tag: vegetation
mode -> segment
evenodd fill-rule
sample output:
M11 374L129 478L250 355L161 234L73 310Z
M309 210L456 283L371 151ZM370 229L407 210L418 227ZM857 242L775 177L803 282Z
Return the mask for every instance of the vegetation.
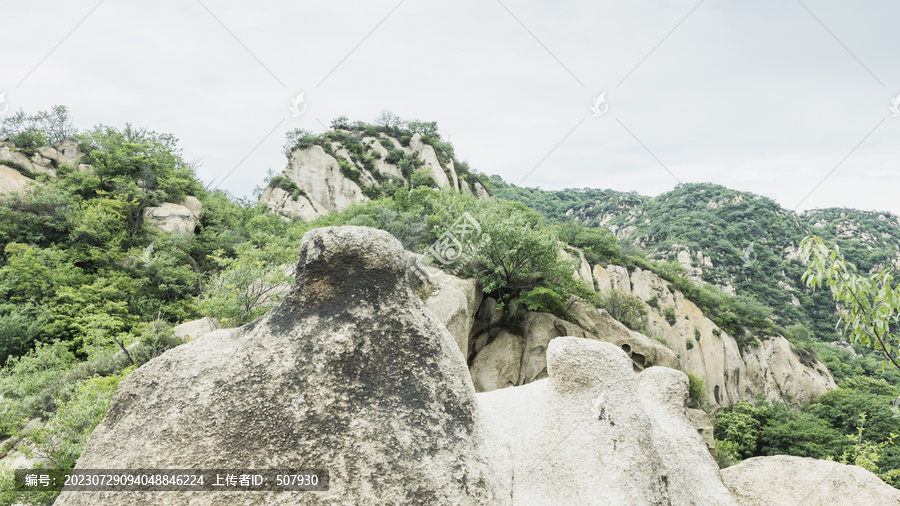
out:
M782 454L823 459L834 459L868 468L890 484L897 485L897 468L900 463L900 449L892 444L896 434L900 433L900 417L895 416L891 403L899 391L885 381L859 376L842 382L841 388L827 393L802 410L796 411L779 402L739 403L718 413L716 417L715 434L717 449L729 459L735 461L750 457Z
M811 287L818 287L824 284L830 289L835 300L844 309L840 316L844 331L853 342L859 342L862 346L879 348L883 353L885 358L898 369L897 348L900 341L891 330L891 324L896 324L900 310L900 286L892 287L893 275L891 270L886 268L875 274L867 277L858 275L855 271L855 266L846 262L838 246L831 248L825 245L821 238L810 236L801 243L801 253L808 262L808 267L802 278Z
M359 182L365 169L377 180L363 189L371 200L305 223L284 221L261 206L202 188L171 135L134 128L99 126L82 133L71 127L65 107L50 112L9 117L0 126L22 152L72 135L79 141L93 170L57 167L57 177L39 176L43 184L18 200L0 201L0 433L33 441L37 453L60 465L69 465L79 455L85 439L104 414L116 384L132 369L181 342L172 336L172 325L201 316L215 316L223 326L238 326L259 317L279 301L278 288L288 281L299 241L306 231L322 226L357 225L383 229L398 238L406 249L434 257L435 249L456 259L440 266L452 273L478 279L485 293L505 305L515 304L564 317L574 297L596 304L633 330L646 332L648 307L660 308L670 325L677 323L675 309L614 291L599 298L571 274L577 263L559 252L581 250L589 263L653 271L695 303L715 324L745 348L759 343L756 336L785 335L806 364L820 357L842 387L797 412L778 402L741 403L719 413L715 431L721 453L729 460L781 453L854 462L894 481L900 456L892 435L900 432L891 401L898 396L900 370L883 368L872 344L894 356L896 344L891 328L899 296L888 273L896 229L874 215L830 210L808 213L796 219L769 200L711 185L683 185L657 198L591 189L552 192L516 187L469 170L440 135L434 122L406 121L386 112L373 125L336 117L329 132L318 136L300 129L289 133L286 151L317 145L336 158L346 176ZM438 191L420 159L401 150L416 135L433 149L443 165L453 162L462 180L480 183L497 197L487 202L461 193ZM190 196L200 199L206 212L193 234L160 234L142 226L144 209ZM694 281L674 255L683 250L708 256L715 268L704 268L703 280L734 286L737 296ZM833 299L805 284L835 288L845 309L845 331L853 338L858 357L825 343L839 339ZM374 171L377 142L388 152L382 159L397 166L411 185L407 187ZM826 239L839 242L848 260L819 245L799 241L805 226L816 227ZM270 172L263 184L283 189L297 199L304 191L289 179ZM688 373L691 406L702 407L706 402L702 379ZM478 226L463 233L453 227L467 212ZM48 422L40 431L23 431L24 422L40 416ZM853 224L857 239L840 237L831 230ZM796 251L798 246L814 259L807 271ZM854 274L852 264L878 272L868 278ZM10 495L0 479L0 499Z

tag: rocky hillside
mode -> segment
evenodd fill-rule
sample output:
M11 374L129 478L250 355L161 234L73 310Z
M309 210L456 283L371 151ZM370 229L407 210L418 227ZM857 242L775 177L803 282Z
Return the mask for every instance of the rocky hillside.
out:
M586 226L608 229L623 243L644 252L652 259L679 262L691 280L715 284L724 292L750 297L771 308L776 322L785 327L798 323L810 329L817 338L824 341L841 340L834 330L836 322L835 307L826 291L812 292L799 280L805 270L798 256L798 245L805 235L815 234L838 244L848 260L863 272L872 272L891 266L900 266L900 218L889 213L860 211L851 209L819 209L798 214L785 209L769 198L712 184L683 184L654 198L609 190L576 189L554 192L514 187L495 177L492 181L496 196L516 200L536 208L553 220L572 220Z
M229 496L213 490L182 492L62 492L56 505L157 504L395 504L399 503L512 505L575 504L788 504L829 491L828 500L844 503L888 504L900 501L900 493L860 468L793 457L759 457L721 474L685 412L689 378L670 367L650 367L635 373L633 360L622 347L592 339L560 336L546 344L546 376L524 385L477 394L455 339L414 293L407 280L407 263L401 243L388 233L362 227L329 227L310 231L303 237L293 288L275 309L249 326L212 332L157 358L123 379L105 419L90 436L76 468L328 469L329 489L290 495L263 489Z
M471 173L466 164L455 159L451 145L441 141L434 127L428 135L406 129L358 125L354 127L339 123L333 131L318 136L303 134L287 149L288 165L281 174L271 179L259 199L273 211L287 217L311 221L320 216L343 209L353 204L383 195L391 196L398 188L430 187L476 195L480 198L489 198L484 177Z

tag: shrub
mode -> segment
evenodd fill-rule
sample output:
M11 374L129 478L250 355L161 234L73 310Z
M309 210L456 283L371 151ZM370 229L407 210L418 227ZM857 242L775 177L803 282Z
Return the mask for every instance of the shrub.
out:
M669 325L674 326L676 322L676 317L674 308L668 306L664 311L665 318Z
M561 295L557 292L544 287L537 287L522 293L518 300L525 305L529 311L537 311L551 313L560 316L566 312L566 305Z
M658 297L654 297L647 301L648 305L653 308L659 309L659 304Z
M687 349L689 350L693 349L694 345L694 343L690 341L687 341L686 344Z
M700 330L695 328L695 330L694 334L695 340L699 342L701 339L701 334Z
M646 323L647 310L640 299L617 290L613 290L600 299L600 306L605 310L614 318L629 328L636 331L640 331L646 328Z
M270 187L279 188L285 191L291 195L292 199L296 200L301 196L306 196L305 191L298 186L294 181L287 177L282 175L274 176L269 184Z
M688 402L691 407L698 408L702 408L707 399L707 394L704 385L703 379L690 372L686 372L689 380L688 396Z
M436 187L437 185L429 171L425 169L417 169L412 172L410 179L410 184L412 188L421 187Z

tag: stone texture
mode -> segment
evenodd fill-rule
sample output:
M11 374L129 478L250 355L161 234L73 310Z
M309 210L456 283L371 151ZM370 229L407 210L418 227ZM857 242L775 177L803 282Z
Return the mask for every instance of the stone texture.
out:
M158 231L166 233L183 233L192 234L199 220L199 219L191 209L185 206L174 203L166 202L158 206L146 207L143 211L144 224L149 227Z
M410 148L417 154L420 159L424 161L424 167L430 171L431 175L438 187L442 189L452 187L453 185L445 172L438 159L433 147L421 141L421 134L417 133L412 136L409 144Z
M739 504L746 506L786 506L824 504L851 506L900 505L900 491L885 483L872 473L860 467L815 459L781 455L751 458L720 471L725 484L731 491Z
M307 222L315 219L325 213L318 211L314 205L305 196L301 195L296 199L293 199L290 193L280 188L274 187L266 187L259 199L273 212L300 219Z
M319 216L348 207L354 203L368 200L357 183L347 178L342 174L336 159L325 152L321 146L315 145L308 148L294 150L283 175L289 178L306 193L306 197ZM262 195L260 200L272 209L292 217L286 209L277 207L277 202L263 199ZM270 192L267 197L276 196L276 192ZM307 215L296 215L302 219Z
M679 291L670 289L666 281L651 272L636 269L629 275L623 267L610 265L605 269L596 265L593 272L601 293L611 289L617 289L646 301L657 298L658 308L648 307L648 329L651 334L665 339L678 355L678 369L694 373L703 379L710 405L714 409L743 401L754 402L759 394L769 399L781 400L794 407L801 407L830 390L837 388L833 378L821 362L816 361L808 365L804 364L786 339L780 336L761 339L761 346L741 349L736 340L708 319L699 308ZM675 325L669 324L665 316L665 308L673 308L675 316Z
M466 362L474 345L469 340L475 318L483 297L483 292L475 279L464 279L448 274L441 269L425 266L433 291L424 303L444 325L454 338L460 350Z
M0 200L7 200L13 198L13 193L17 193L20 197L25 195L28 186L41 184L23 175L18 171L4 165L0 165Z
M592 336L596 339L614 344L622 349L631 358L634 363L635 370L641 370L647 367L658 366L678 368L679 362L676 353L659 342L640 333L630 330L604 310L596 308L583 302L578 301L572 304L569 310L569 316L586 332L586 337Z
M714 426L710 417L704 410L688 408L686 412L689 420L703 440L711 454L717 456L717 449L715 444L714 431Z
M406 265L401 244L386 232L360 227L312 229L303 237L293 290L274 310L244 328L216 331L168 351L131 373L119 386L108 414L90 437L76 467L81 468L322 468L330 471L331 487L327 492L293 494L254 492L231 494L204 492L62 492L56 505L191 504L218 505L271 504L495 504L504 502L495 492L501 487L486 455L485 433L476 408L475 394L453 338L412 291L405 275Z
M490 194L486 191L484 187L476 180L473 184L473 191L476 196L480 199L485 200L490 200L491 198Z
M684 504L731 505L736 503L720 480L715 463L684 414L687 379L683 373L665 368L650 368L637 377L632 371L631 362L622 350L612 344L572 337L559 337L550 342L547 356L549 377L523 386L478 394L478 403L485 413L491 435L488 439L494 465L503 476L510 503L518 505L580 504L589 505L622 504Z
M475 357L470 369L470 373L474 387L477 392L485 392L518 385L521 368L521 360L523 348L523 338L504 330L499 333L496 338L485 346Z
M184 342L192 340L218 329L218 322L215 318L205 317L200 319L185 322L174 327L173 332L174 336L179 338Z

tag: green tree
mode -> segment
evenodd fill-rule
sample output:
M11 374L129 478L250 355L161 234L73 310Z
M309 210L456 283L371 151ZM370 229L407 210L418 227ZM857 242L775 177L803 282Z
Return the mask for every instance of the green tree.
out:
M265 234L257 234L252 240L236 246L236 257L228 257L220 250L211 257L221 270L213 274L204 285L201 295L196 299L197 309L201 314L218 319L222 326L231 327L240 326L257 318L273 307L281 298L278 294L279 288L292 279L289 269L290 263L296 260L297 252L293 242L288 239Z
M846 261L838 246L828 247L820 237L808 236L801 242L800 252L808 268L802 278L808 286L818 288L823 284L831 290L834 299L842 309L840 316L844 331L852 341L866 346L880 349L884 355L895 367L900 368L900 363L896 357L898 340L891 330L891 324L896 323L900 307L900 286L892 287L893 275L888 268L870 276L862 276L856 273L855 267Z

